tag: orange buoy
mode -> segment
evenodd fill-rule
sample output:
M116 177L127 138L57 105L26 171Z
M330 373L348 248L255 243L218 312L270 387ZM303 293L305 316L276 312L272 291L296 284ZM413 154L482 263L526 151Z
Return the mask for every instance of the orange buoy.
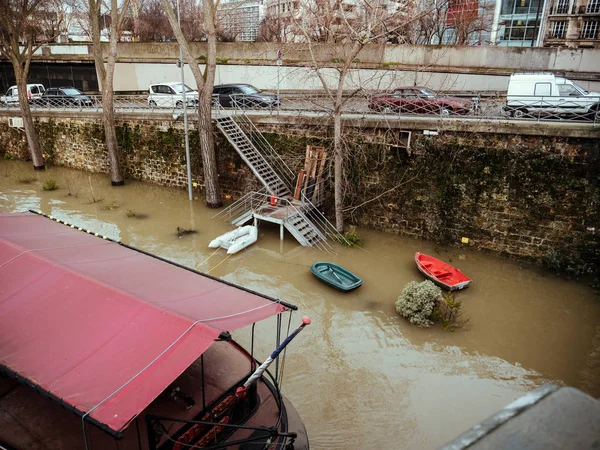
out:
M270 196L270 205L273 206L277 206L278 204L278 198L274 196Z

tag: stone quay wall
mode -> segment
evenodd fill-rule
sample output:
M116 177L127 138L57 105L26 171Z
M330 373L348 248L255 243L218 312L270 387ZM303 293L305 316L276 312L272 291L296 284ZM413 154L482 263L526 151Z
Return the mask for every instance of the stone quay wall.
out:
M482 250L540 262L552 268L576 275L597 271L600 265L600 140L592 137L556 137L450 131L432 135L414 132L408 149L406 136L397 130L356 129L345 132L346 147L349 154L345 184L346 217L352 223L387 232L412 236L442 243L459 245L463 237L469 238L469 245ZM187 186L183 125L179 122L140 119L118 122L117 133L126 177L163 185L183 188ZM101 122L97 119L37 118L36 125L48 163L94 172L108 172ZM303 166L306 145L332 146L328 129L271 123L259 125L265 136L295 173ZM218 166L221 186L227 198L236 198L260 186L252 173L220 134L216 134ZM0 153L27 159L25 134L7 126L7 122L0 122ZM191 161L193 180L203 189L202 167L197 134L192 126L190 134ZM331 214L332 196L325 201L325 212Z

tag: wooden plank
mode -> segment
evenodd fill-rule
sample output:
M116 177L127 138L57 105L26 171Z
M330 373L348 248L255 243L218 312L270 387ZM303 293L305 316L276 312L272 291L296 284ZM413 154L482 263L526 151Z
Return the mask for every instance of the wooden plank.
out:
M299 172L296 185L294 193L294 199L299 200L300 198L301 191L303 187L305 176L306 171L303 169Z
M326 152L324 147L318 147L318 166L315 175L315 182L316 180L315 189L311 201L313 202L317 201L320 197L321 193L322 181L323 183L322 176L323 172L326 161Z
M305 164L305 179L303 189L305 191L308 185L308 181L310 178L310 174L312 171L312 167L314 163L314 159L312 157L313 151L313 147L309 145L307 145Z

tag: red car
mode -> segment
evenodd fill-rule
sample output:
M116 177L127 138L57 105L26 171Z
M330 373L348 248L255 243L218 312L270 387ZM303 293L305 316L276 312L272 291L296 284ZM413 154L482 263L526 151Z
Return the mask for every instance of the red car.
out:
M435 114L447 115L454 114L468 114L474 111L474 105L471 100L462 98L440 95L424 87L400 87L389 93L373 97L369 104L369 109L389 113Z

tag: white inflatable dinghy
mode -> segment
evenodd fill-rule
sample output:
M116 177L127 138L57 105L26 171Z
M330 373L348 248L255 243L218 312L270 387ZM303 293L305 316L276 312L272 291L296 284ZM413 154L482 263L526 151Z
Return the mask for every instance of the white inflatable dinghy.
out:
M258 227L250 225L240 227L235 230L231 231L220 236L210 242L209 248L217 248L222 247L228 250L226 254L234 254L254 243L257 241L258 233Z

